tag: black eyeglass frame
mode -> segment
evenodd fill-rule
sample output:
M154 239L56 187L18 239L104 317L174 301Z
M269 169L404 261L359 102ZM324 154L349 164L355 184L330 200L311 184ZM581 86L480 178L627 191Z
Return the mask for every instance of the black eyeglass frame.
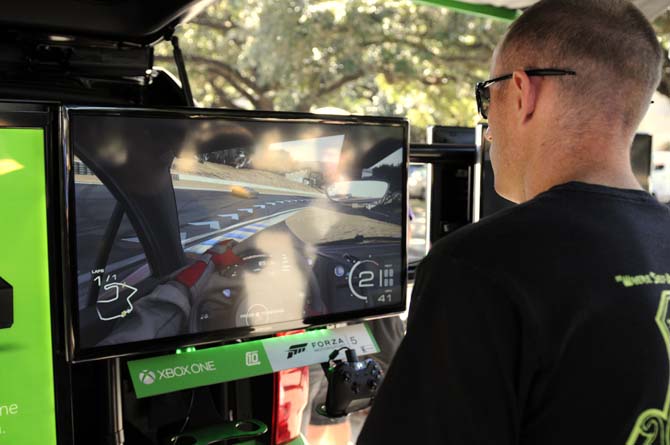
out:
M479 114L485 119L487 119L488 110L488 106L484 109L482 97L484 92L493 84L502 81L510 79L513 77L513 73L512 73L477 83L475 89L477 106ZM548 68L544 69L535 69L523 70L529 76L555 76L574 75L578 74L574 70L563 69ZM490 101L490 94L489 92L487 100Z

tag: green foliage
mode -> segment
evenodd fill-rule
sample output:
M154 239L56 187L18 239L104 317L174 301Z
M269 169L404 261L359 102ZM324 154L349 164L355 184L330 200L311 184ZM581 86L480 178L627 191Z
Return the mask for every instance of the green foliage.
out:
M507 26L505 22L454 12L442 7L418 4L409 0L220 0L178 31L195 100L202 106L215 107L295 111L311 111L323 107L336 107L354 114L407 116L413 124L412 141L424 140L425 127L433 124L472 126L478 121L473 92L474 82L487 78L489 61L496 43L500 40ZM670 44L670 10L653 23L667 54ZM176 74L170 44L162 43L156 49L156 63ZM670 96L670 62L666 62L663 81L658 91Z
M441 7L419 5L407 0L248 0L221 0L178 31L195 100L203 106L296 111L311 111L323 107L336 107L355 114L408 116L413 124L412 140L423 140L426 125L440 124L473 126L477 120L473 91L475 82L487 77L490 56L507 25L499 21L457 13ZM157 47L157 64L176 72L168 43Z
M656 32L663 47L666 49L670 48L670 7L666 12L660 15L653 23Z
M670 97L670 8L667 11L656 19L653 24L662 46L664 50L665 63L663 69L663 74L660 86L659 86L658 91L666 96Z

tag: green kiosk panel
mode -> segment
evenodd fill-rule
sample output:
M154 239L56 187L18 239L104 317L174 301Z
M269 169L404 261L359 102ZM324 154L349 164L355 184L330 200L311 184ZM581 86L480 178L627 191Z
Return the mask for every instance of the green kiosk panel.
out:
M47 209L45 183L45 138L43 129L27 128L0 128L0 244L2 252L0 256L0 374L0 445L51 445L56 443L56 435L50 311L50 294L48 270Z

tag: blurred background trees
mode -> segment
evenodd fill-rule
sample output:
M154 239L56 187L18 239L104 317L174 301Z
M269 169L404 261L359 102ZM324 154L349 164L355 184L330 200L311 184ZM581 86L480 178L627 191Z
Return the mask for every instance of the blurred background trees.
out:
M664 49L665 62L662 81L658 91L664 95L670 97L670 57L669 53L670 49L670 9L654 21L654 27Z
M220 0L178 31L194 96L200 106L309 112L325 107L334 107L356 114L406 116L413 125L412 141L425 140L425 128L432 124L473 126L478 121L473 92L475 82L488 77L489 62L495 45L503 35L508 23L405 0ZM156 64L176 73L170 43L162 43L156 50ZM667 54L670 43L670 11L654 22ZM670 60L659 91L670 97Z

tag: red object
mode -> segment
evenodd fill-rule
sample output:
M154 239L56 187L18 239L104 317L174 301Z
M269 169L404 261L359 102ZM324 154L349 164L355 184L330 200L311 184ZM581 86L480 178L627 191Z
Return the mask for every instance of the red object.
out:
M177 275L176 280L183 284L187 287L192 287L198 280L202 275L206 267L206 263L202 261L198 261L193 264L185 269Z
M297 438L300 434L303 412L308 402L309 392L309 367L301 367L277 372L274 375L274 395L273 418L273 438L272 445L281 445ZM277 336L281 336L304 332L303 330L277 334Z
M212 254L211 257L214 263L219 269L228 266L236 264L241 264L243 259L234 254L232 250L228 249L224 253L218 254Z
M211 255L211 259L217 267L219 269L236 264L240 264L244 261L231 250L237 243L233 240L228 239L220 242L206 252Z

